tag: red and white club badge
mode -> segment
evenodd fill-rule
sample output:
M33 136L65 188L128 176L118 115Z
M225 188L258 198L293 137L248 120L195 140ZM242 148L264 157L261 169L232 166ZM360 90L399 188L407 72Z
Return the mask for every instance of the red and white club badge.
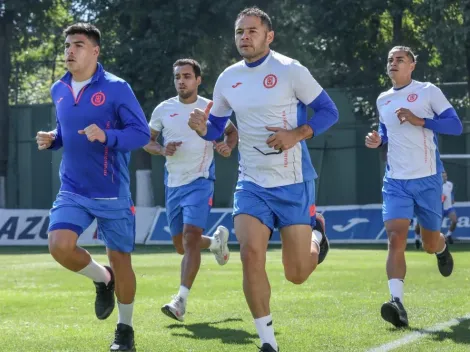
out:
M418 99L418 95L413 93L414 94L409 94L407 98L408 103L409 102L413 102L417 100Z
M278 80L276 76L273 74L269 74L264 78L263 83L264 87L268 89L272 88L276 86Z
M96 92L98 93L94 93L91 98L91 103L95 106L99 106L103 105L106 99L106 97L104 93L102 92Z

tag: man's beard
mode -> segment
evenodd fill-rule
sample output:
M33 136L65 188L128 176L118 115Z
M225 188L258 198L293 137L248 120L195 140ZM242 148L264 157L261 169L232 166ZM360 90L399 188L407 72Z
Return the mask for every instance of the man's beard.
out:
M179 97L183 99L187 99L193 95L194 93L194 91L189 91L185 92L178 92Z

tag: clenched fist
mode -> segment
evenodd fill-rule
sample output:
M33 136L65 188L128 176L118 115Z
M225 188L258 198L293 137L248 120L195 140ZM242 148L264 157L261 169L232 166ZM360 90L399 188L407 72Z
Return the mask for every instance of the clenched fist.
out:
M408 109L404 108L400 108L395 111L396 115L400 122L400 125L405 124L403 123L408 122L411 124L415 126L424 126L424 119L418 117L414 114Z
M368 134L365 138L365 143L366 147L371 148L377 148L381 145L382 141L382 140L378 132L374 130L372 132L368 133Z
M224 157L229 157L231 154L232 149L224 142L216 143L215 141L213 142L215 150L221 155Z
M182 143L181 141L177 142L170 142L163 148L162 153L163 156L173 156L177 149Z
M206 124L210 110L214 102L210 102L207 106L205 110L197 109L197 108L190 113L190 117L188 123L189 127L200 135L205 136L207 132L207 126Z
M104 131L95 124L92 124L87 127L83 130L79 130L78 133L81 134L86 135L89 141L91 142L98 141L102 143L106 143L106 135Z
M55 139L55 135L54 132L49 132L39 131L36 136L36 140L38 145L38 149L40 150L44 150L49 148L52 144Z

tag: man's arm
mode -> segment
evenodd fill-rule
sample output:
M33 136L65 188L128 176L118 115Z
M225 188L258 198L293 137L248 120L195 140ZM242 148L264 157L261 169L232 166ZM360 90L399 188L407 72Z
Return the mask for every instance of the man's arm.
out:
M229 157L232 151L235 147L237 143L238 139L238 131L236 127L232 123L229 119L225 128L224 134L225 136L223 142L215 143L214 141L215 148L218 153L224 157Z
M388 143L388 138L386 126L381 122L379 122L379 125L378 132L381 138L381 142L380 146L384 145L384 144Z
M229 148L233 150L237 144L238 140L238 131L234 124L230 121L229 121L226 128L225 129L224 133L225 137L224 138L224 142Z
M63 145L61 130L61 128L57 115L57 111L56 113L56 129L55 129L49 133L52 133L54 136L54 138L51 144L47 149L56 150L60 149Z
M307 139L321 134L327 130L338 121L339 115L337 107L326 92L313 77L308 69L297 62L291 65L292 82L296 96L302 103L308 106L314 111L314 116L294 130L300 140Z
M150 136L150 131L144 113L131 88L127 83L119 83L122 84L119 90L119 102L121 103L116 106L116 112L119 116L122 124L122 129L113 129L105 130L106 137L105 146L123 151L131 151L143 147L149 142Z
M158 143L157 139L160 134L160 131L155 130L150 127L151 134L150 141L147 145L143 147L144 150L153 155L173 156L176 151L178 146L182 145L182 142L169 142L165 147Z
M223 74L221 74L218 79L214 88L213 97L213 101L209 103L205 110L195 109L190 115L190 119L188 123L191 129L195 130L204 140L213 141L221 137L224 132L227 123L233 111L229 104L224 97L222 93L222 88Z
M161 131L157 131L151 128L150 129L151 135L149 143L143 147L144 150L149 153L153 155L164 155L164 147L156 141L159 136Z

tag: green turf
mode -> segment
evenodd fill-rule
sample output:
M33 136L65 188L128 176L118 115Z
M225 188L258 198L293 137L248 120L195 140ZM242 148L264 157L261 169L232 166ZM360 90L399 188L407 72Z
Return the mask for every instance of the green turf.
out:
M435 257L412 249L407 252L408 274L405 283L405 303L412 328L398 331L382 321L379 313L381 304L389 297L384 265L386 256L385 246L363 247L338 247L332 249L327 259L304 285L296 286L286 281L283 275L280 249L269 250L267 267L273 291L271 305L277 339L282 352L299 351L364 351L398 339L416 330L426 328L470 313L470 248L466 246L454 246L455 272L448 278L441 277L437 269ZM168 302L179 286L179 269L181 257L168 248L154 247L138 247L133 259L138 283L134 322L138 352L172 351L257 351L255 344L259 343L254 325L243 296L240 258L235 247L230 261L225 267L219 267L210 253L204 253L200 272L189 298L185 324L169 319L160 312L161 305ZM93 314L94 287L88 279L65 270L55 263L44 248L0 248L0 351L16 352L55 351L107 351L113 337L117 316L116 310L107 321L98 321ZM396 351L470 351L470 321L465 321L458 325L430 335L414 343L401 347ZM106 260L101 248L90 249L96 261L102 262Z

